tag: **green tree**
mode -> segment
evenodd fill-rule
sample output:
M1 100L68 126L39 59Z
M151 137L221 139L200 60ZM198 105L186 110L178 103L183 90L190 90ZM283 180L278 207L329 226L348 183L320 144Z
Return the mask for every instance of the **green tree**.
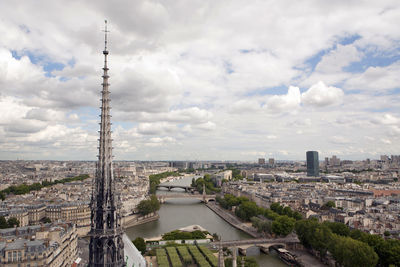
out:
M396 266L400 266L400 240L390 239L384 241L378 249L377 253L379 257L379 261L382 266L387 266L391 265Z
M137 237L136 239L132 241L136 248L140 251L142 255L144 255L146 251L146 244L143 238L141 237Z
M279 216L272 224L272 232L278 235L285 236L292 232L294 228L295 224L295 220L285 215L281 216Z
M272 231L272 222L268 220L263 220L257 217L252 217L251 220L253 227L255 227L256 228L258 232L271 233Z
M321 208L326 209L327 209L331 208L336 207L335 202L331 201L326 202Z
M46 223L51 223L51 219L47 217L43 217L41 220L41 222Z
M159 210L160 206L160 203L155 195L151 195L150 199L146 200L142 200L138 205L137 207L140 214L145 215L149 214L158 210Z
M14 217L12 217L8 219L7 222L8 226L11 228L16 226L19 227L20 225L20 223L18 219Z
M270 206L270 209L275 212L279 214L280 215L284 214L283 213L283 208L280 204L275 202L276 203L272 203Z
M326 221L322 223L324 224L331 229L331 231L335 234L343 236L349 236L350 234L350 230L345 224L337 222L332 222Z
M251 217L257 216L257 215L261 213L259 212L260 210L256 203L252 201L247 201L239 205L235 212L238 217L246 221L249 221Z
M244 266L247 267L259 267L258 263L257 262L254 257L250 257L246 256L248 257L237 257L237 266L241 266L241 263L243 259L245 262ZM232 267L232 258L227 258L224 260L225 266L226 267Z
M293 212L289 206L285 206L287 207L284 207L282 211L283 215L288 215L286 216L292 217L293 213Z
M374 267L378 262L378 256L371 247L364 243L353 239L349 237L345 237L334 235L332 244L330 250L334 258L337 262L345 267L361 266L370 267Z
M8 224L5 218L6 217L0 216L0 229L4 229L8 228Z
M275 220L278 216L279 218L279 214L278 214L270 209L265 209L264 212L264 216L269 219L271 220Z
M301 220L303 217L300 212L296 211L294 211L292 215L292 217L296 220Z
M308 248L312 248L312 246L314 235L315 230L318 226L319 224L317 220L311 219L304 219L306 220L301 220L296 222L295 225L295 230L298 236L298 237L303 245Z
M313 230L314 232L310 241L311 246L319 252L321 258L326 256L327 252L332 241L332 232L329 227L323 224L318 224L314 225L316 226Z

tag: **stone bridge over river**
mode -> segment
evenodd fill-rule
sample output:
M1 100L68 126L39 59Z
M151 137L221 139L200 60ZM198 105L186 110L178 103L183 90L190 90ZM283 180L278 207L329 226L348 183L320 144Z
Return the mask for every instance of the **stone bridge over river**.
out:
M283 238L266 238L256 239L236 240L216 242L212 242L211 245L218 247L227 247L232 249L236 253L237 248L242 255L246 255L248 251L254 249L258 249L262 251L267 254L271 248L275 249L280 248L296 248L301 245L299 239L295 236L290 236Z
M159 188L167 188L169 192L170 191L176 188L180 189L184 189L186 193L181 193L171 194L173 193L165 194L158 194L157 197L160 202L160 203L164 203L167 199L184 198L198 199L204 203L208 203L208 201L215 201L216 195L207 195L206 192L205 186L203 183L203 193L201 194L198 193L197 188L189 186L177 185L165 184L161 184L157 186L157 190Z
M165 184L159 184L158 186L157 184L157 189L164 188L165 188L169 191L176 188L180 189L184 189L186 193L187 192L193 192L197 190L195 187L185 185L181 185Z
M184 198L193 199L197 199L201 201L206 203L210 201L215 201L216 195L208 195L198 194L194 194L176 193L178 194L173 194L157 195L158 200L162 203L169 199Z

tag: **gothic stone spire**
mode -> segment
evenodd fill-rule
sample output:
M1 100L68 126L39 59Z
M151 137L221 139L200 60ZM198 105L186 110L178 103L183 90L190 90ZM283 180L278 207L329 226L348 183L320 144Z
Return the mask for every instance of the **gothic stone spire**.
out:
M121 221L119 213L120 203L115 191L112 161L112 146L110 112L110 96L108 79L109 79L107 63L107 57L109 53L107 49L107 21L105 21L105 47L103 51L104 59L102 91L101 108L101 114L99 148L99 153L96 168L96 176L94 180L91 203L91 223L89 255L89 266L94 267L109 267L113 266L120 267L124 266L124 261L122 235Z

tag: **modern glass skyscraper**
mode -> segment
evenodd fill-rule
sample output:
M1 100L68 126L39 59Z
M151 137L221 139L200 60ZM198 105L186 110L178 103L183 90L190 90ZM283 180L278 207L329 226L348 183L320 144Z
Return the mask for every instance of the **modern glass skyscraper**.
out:
M308 151L306 152L307 164L307 176L319 176L319 163L318 152L316 151Z

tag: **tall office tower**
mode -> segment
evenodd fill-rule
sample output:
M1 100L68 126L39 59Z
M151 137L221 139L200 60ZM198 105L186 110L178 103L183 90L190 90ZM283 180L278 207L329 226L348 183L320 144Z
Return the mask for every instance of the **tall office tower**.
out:
M307 164L307 176L319 176L319 165L318 152L316 151L308 151L306 152Z
M269 158L269 160L268 161L270 166L274 166L275 165L275 161L274 158Z
M261 165L265 165L265 158L259 158L258 160L258 164Z
M121 220L119 212L121 204L119 199L116 194L113 174L112 157L112 144L111 133L110 110L110 96L108 78L107 56L109 52L107 50L107 21L105 21L105 48L103 52L104 56L103 79L102 88L100 133L99 146L99 152L96 170L96 175L93 186L91 202L91 223L89 253L89 267L120 267L125 266L124 259L124 252L123 248Z

